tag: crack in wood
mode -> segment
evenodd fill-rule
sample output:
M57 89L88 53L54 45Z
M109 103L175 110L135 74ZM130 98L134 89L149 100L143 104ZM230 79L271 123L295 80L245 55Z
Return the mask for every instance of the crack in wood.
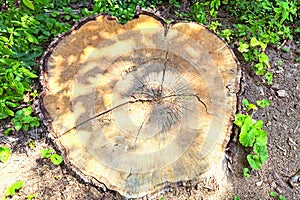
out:
M205 108L207 114L214 115L214 114L208 112L208 109L206 104L201 99L198 95L192 94L173 94L175 95L170 95L162 97L163 100L163 98L176 97L195 97Z
M55 138L57 139L74 129L76 129L86 123L100 116L108 113L112 111L113 110L128 104L139 102L148 102L153 100L147 99L137 99L132 101L128 101L113 107L104 111L103 111L96 115L92 117L85 120L86 121L80 122L80 123L76 125L64 132L60 135L57 137Z
M167 69L168 55L168 50L167 50L165 55L165 59L163 73L162 80L159 90L158 89L159 95L158 93L160 99L161 95L162 97L163 91L163 86L165 77L166 67Z
M145 116L145 117L140 127L139 128L138 132L135 139L134 144L136 144L138 137L143 126L145 122L149 115Z
M208 109L205 103L201 99L198 95L192 94L176 94L172 95L164 96L158 99L152 97L151 99L137 99L134 95L130 96L135 99L134 100L128 101L113 107L104 111L103 111L96 115L83 121L67 130L57 137L55 138L57 139L74 129L76 129L79 127L92 120L99 117L112 111L115 109L119 108L128 104L134 104L132 103L143 102L141 103L148 102L158 102L164 99L172 97L195 97L205 108L206 113L212 115L214 115L208 112ZM178 107L192 111L184 106L183 106L179 104L175 104L174 102L170 102L175 105L177 105L173 108L177 111L170 113L169 111L168 114L174 114L170 116L175 116L176 120L173 120L173 118L170 119L167 117L171 115L168 115L166 116L170 126L172 125L172 124L171 120L174 121L179 121L177 112L182 114L183 113ZM136 137L135 142L137 141L137 138L147 117L145 117L141 126L139 129L139 130Z

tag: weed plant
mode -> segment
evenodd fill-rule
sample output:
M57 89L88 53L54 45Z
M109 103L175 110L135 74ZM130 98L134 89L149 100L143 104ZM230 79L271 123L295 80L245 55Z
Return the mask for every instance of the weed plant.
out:
M45 0L34 1L24 0L19 3L13 0L9 0L2 4L0 15L0 120L12 117L16 130L20 130L23 126L24 131L29 129L28 125L34 127L39 125L38 120L30 115L23 109L15 115L21 104L29 106L28 110L31 109L30 104L34 98L31 96L36 96L32 84L32 79L38 78L38 68L37 61L44 51L44 46L53 38L59 34L67 31L71 25L67 21L71 15L74 21L81 17L72 14L72 12L62 8L63 4L58 5L55 1ZM65 19L58 21L58 11L52 11L61 9L66 11L59 15ZM31 97L33 98L25 98L26 97Z

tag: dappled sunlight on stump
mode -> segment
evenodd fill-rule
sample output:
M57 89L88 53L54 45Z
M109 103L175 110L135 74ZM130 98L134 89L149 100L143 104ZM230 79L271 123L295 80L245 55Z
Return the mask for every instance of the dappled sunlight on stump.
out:
M216 175L216 170L222 171L222 162L224 158L224 150L229 139L236 103L236 93L238 89L239 73L236 61L231 51L224 42L201 25L194 23L182 23L168 24L163 20L144 12L137 18L121 26L115 19L102 15L85 23L53 43L44 58L42 80L44 87L43 105L50 120L51 133L72 165L88 176L92 176L112 189L127 197L138 197L150 194L173 182L193 180L205 174Z

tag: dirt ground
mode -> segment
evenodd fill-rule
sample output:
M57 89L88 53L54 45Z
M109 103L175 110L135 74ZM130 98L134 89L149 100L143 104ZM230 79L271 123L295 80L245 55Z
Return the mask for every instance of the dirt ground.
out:
M243 175L243 168L247 166L246 156L251 150L239 145L237 138L237 130L233 130L232 138L228 146L228 171L229 185L233 188L233 193L229 193L224 199L233 199L234 194L241 199L275 199L268 196L271 190L283 195L289 200L295 200L300 199L300 184L291 182L291 178L300 171L300 93L300 66L295 61L297 48L300 46L299 41L285 41L280 50L275 47L268 47L267 51L274 76L273 80L274 84L270 86L260 77L256 76L250 66L242 62L241 55L236 51L236 47L232 46L241 63L243 77L241 81L242 89L238 97L240 101L245 98L251 102L261 99L270 99L272 106L259 109L251 116L255 119L261 119L266 123L264 128L268 133L268 140L269 158L260 171L251 171L251 177L247 180ZM66 167L64 163L59 166L54 166L48 159L41 159L40 149L56 149L51 140L47 138L47 130L45 126L26 132L15 133L6 138L2 133L9 124L3 120L0 124L0 145L10 147L12 151L10 159L5 163L0 163L0 197L4 195L7 187L18 180L24 181L24 187L11 199L25 199L26 195L35 193L39 194L36 199L124 199L117 193L104 187L95 187L91 184L87 183ZM159 194L153 198L158 199L164 196L164 199L200 199L213 191L201 183L194 183L189 186L179 183L176 188L169 188L165 194ZM290 52L282 51L284 47L290 48ZM34 142L34 147L29 146L29 142ZM219 23L229 23L225 19ZM279 66L278 61L282 61L284 63ZM239 111L244 112L239 105ZM163 14L167 16L168 12Z
M294 174L299 173L300 165L299 159L300 153L299 145L300 143L300 87L300 68L299 63L295 63L295 54L297 46L294 41L287 41L283 47L288 47L291 51L287 53L274 47L267 48L267 53L270 59L270 63L274 74L273 85L269 86L253 73L250 66L242 66L243 70L243 80L244 90L239 97L240 99L245 98L254 103L256 100L265 98L271 100L271 106L264 109L259 109L252 115L254 119L262 119L265 123L265 129L268 133L268 145L269 155L268 160L263 166L262 170L252 172L250 179L245 179L242 174L243 168L247 165L245 159L248 150L237 143L236 136L229 145L229 149L232 160L231 176L234 187L234 193L242 199L271 199L269 196L270 191L275 191L289 199L300 199L300 189L299 185L290 183L290 179ZM284 61L280 67L278 61Z

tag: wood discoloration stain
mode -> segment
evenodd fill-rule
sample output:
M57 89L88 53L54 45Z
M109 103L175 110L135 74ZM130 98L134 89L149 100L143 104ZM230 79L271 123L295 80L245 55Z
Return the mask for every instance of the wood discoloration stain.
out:
M70 164L86 175L91 176L127 197L140 197L154 192L172 183L193 180L202 176L212 177L208 181L213 181L214 188L207 186L209 190L218 190L224 175L222 167L225 148L230 136L231 127L236 105L236 95L240 76L237 62L232 52L226 44L203 26L196 23L175 23L168 25L164 20L149 13L142 12L139 17L123 25L105 15L95 16L70 32L50 46L49 52L45 54L42 65L44 90L42 107L47 111L47 117L52 119L50 126L52 135L58 145L63 147ZM228 96L228 86L230 86L230 93Z

